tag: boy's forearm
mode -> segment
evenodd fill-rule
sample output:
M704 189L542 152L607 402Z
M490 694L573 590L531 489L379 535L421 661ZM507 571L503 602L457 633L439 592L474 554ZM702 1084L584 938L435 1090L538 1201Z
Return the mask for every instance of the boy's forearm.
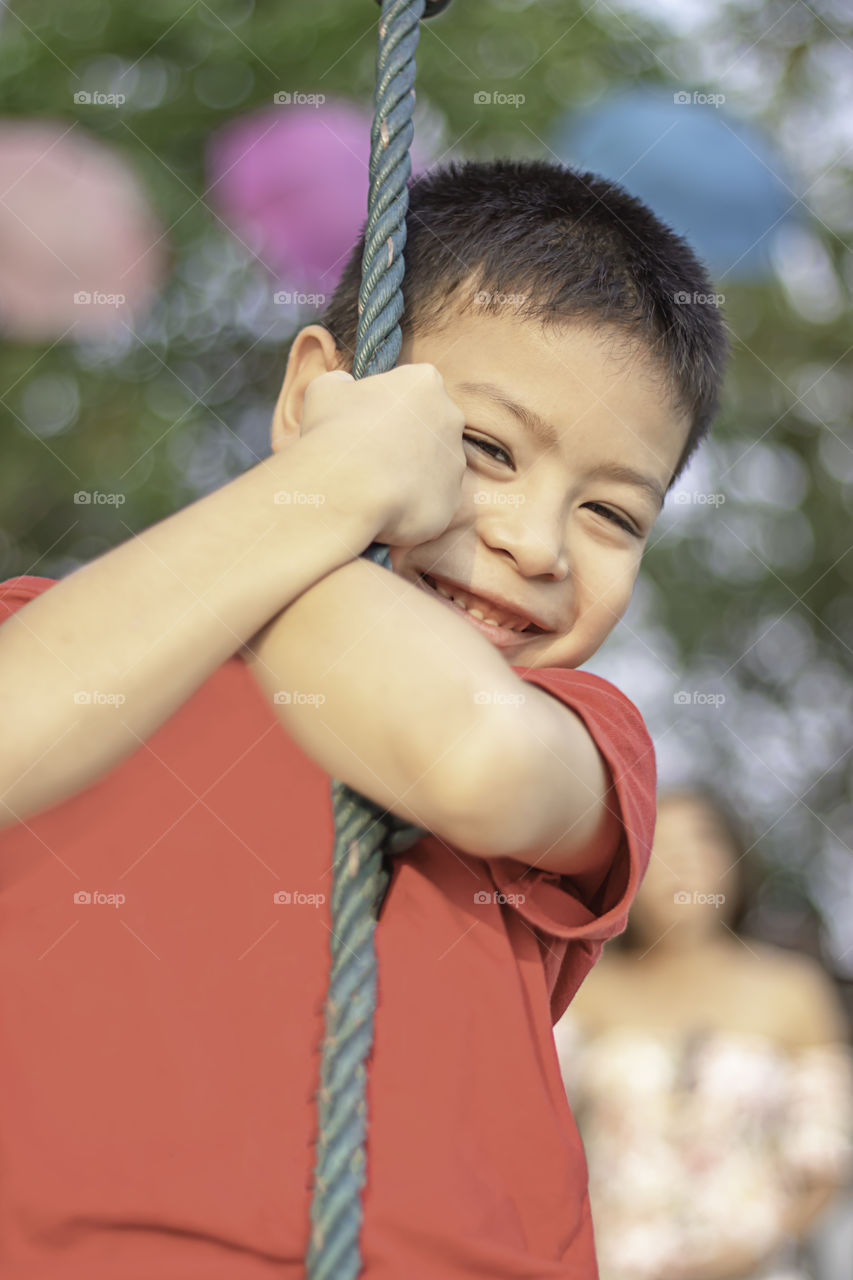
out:
M323 443L310 436L69 575L20 609L0 627L0 709L4 731L0 760L0 827L27 817L83 789L135 750L269 619L324 575L357 556L373 541L381 518L353 505L346 484L331 477ZM276 493L298 494L303 501L275 502ZM320 489L321 502L304 501Z
M401 577L370 561L358 559L329 574L268 624L246 649L248 666L290 735L325 771L408 820L450 840L458 807L466 803L493 744L494 706L503 704L500 696L518 688L518 679L497 650L462 618Z

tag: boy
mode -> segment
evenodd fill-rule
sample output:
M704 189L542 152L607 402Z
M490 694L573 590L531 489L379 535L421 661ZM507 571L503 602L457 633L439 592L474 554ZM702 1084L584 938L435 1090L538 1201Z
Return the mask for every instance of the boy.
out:
M396 370L355 382L346 373L354 342L361 247L357 245L325 318L295 336L273 422L271 459L60 581L20 577L4 584L0 685L7 734L2 753L2 1082L0 1256L7 1279L234 1280L304 1275L328 953L332 775L432 834L394 860L376 934L379 991L368 1087L368 1138L361 1249L368 1280L596 1277L583 1152L565 1096L551 1030L609 938L620 931L651 852L656 782L653 747L636 707L609 682L580 670L625 611L657 510L712 421L726 345L716 311L681 299L712 291L690 249L619 187L542 162L456 164L413 183L407 224L404 347ZM394 573L359 557L373 540L389 544Z

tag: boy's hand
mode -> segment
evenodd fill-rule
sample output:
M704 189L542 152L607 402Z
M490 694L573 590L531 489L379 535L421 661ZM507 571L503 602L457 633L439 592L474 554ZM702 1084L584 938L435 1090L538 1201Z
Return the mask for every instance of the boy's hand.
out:
M336 450L353 479L353 500L371 503L382 516L382 524L375 541L394 546L413 546L436 539L450 523L459 506L461 485L467 466L462 440L466 417L445 390L443 378L434 365L423 363L403 365L387 372L357 380L344 371L332 371L314 378L305 391L301 435L319 431L326 434L329 450Z

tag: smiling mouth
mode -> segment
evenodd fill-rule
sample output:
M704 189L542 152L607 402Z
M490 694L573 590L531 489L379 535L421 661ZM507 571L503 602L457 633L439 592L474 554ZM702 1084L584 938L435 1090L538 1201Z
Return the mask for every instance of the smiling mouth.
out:
M536 636L548 634L536 624L531 622L522 627L518 624L525 620L519 616L516 623L505 623L487 624L484 620L481 624L484 628L488 627L497 633L510 634L520 636ZM453 588L443 583L439 584L435 579L426 574L419 574L420 581L428 586L431 590L445 599L452 600L456 607L465 612L470 613L469 607L463 602L453 597ZM489 609L489 602L480 600L482 607L481 612ZM472 621L481 622L472 615ZM465 593L470 595L479 600L473 593ZM497 610L500 614L504 610Z

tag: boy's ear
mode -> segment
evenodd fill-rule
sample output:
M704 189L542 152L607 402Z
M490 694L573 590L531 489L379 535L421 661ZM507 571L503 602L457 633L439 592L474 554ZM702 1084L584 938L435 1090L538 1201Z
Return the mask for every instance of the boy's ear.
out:
M288 447L301 434L304 396L308 385L316 377L342 367L333 335L321 325L311 325L301 329L292 342L283 383L273 414L271 434L272 452L278 452Z

